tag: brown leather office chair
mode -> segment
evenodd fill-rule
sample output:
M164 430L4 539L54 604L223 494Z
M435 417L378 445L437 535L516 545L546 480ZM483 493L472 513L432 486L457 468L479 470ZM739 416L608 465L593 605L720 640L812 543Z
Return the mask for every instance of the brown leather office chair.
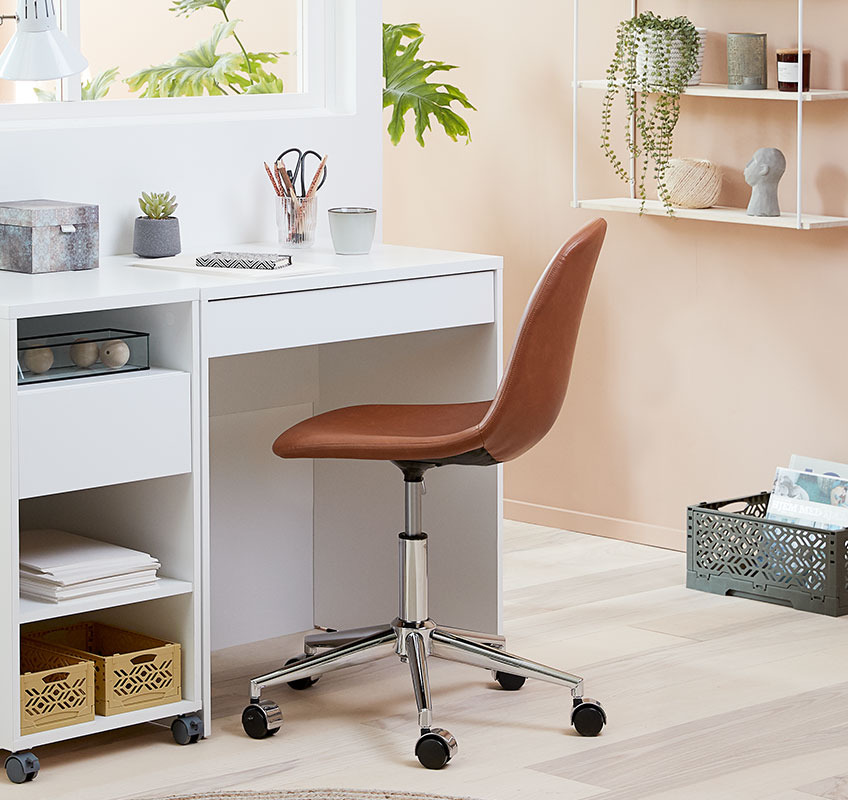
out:
M591 736L601 733L607 717L599 702L583 697L582 678L506 653L504 637L444 627L431 620L428 613L427 536L422 529L422 481L427 470L448 465L490 466L517 458L538 443L554 424L566 394L579 327L590 283L606 232L606 221L599 219L584 227L559 250L538 282L525 313L507 368L493 401L439 405L371 405L342 408L306 420L284 432L273 445L274 453L283 458L317 458L389 460L402 470L405 484L405 530L400 535L400 607L398 617L389 624L347 631L314 633L305 637L305 654L289 661L285 667L251 681L251 702L241 717L245 731L256 739L276 734L283 720L278 705L259 698L264 688L286 682L296 690L310 687L322 673L393 652L409 663L419 715L420 736L415 753L425 768L441 769L456 753L456 740L447 730L433 727L427 659L431 655L492 670L503 689L518 690L528 677L570 687L574 701L570 720L579 734Z

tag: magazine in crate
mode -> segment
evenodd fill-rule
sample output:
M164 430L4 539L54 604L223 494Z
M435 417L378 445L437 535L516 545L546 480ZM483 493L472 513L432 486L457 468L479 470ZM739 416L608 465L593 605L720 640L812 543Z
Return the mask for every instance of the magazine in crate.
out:
M789 468L777 468L766 517L771 521L799 524L825 530L838 530L848 527L848 465L793 455Z

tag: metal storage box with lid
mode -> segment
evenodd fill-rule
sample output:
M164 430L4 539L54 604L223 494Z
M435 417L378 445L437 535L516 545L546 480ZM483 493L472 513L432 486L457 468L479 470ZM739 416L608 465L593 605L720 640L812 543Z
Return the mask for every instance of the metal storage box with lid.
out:
M95 205L47 200L0 202L0 270L27 273L43 273L94 269L99 266L99 207Z

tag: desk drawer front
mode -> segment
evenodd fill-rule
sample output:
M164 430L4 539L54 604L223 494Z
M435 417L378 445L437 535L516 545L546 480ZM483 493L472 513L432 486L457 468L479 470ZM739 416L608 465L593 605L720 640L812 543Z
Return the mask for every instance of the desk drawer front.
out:
M429 278L214 301L205 304L203 316L203 345L206 357L214 357L384 336L494 322L495 315L494 275L491 271Z
M48 384L19 392L19 440L20 496L25 498L184 473L191 471L191 378L187 373L158 371L117 378Z

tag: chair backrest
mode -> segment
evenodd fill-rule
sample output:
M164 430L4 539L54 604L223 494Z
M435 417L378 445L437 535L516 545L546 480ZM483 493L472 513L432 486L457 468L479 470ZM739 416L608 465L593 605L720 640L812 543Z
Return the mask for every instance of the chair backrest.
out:
M560 249L541 277L526 308L504 376L489 410L479 426L486 450L496 461L503 462L516 458L537 444L552 427L561 409L568 385L576 342L587 295L607 229L605 220L597 219L583 228Z

